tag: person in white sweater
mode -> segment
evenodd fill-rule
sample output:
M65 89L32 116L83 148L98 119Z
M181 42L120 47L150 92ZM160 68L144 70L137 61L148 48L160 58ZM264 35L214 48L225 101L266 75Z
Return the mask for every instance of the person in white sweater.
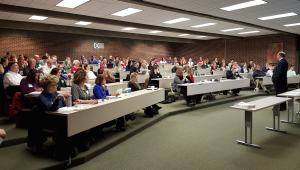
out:
M93 71L90 70L90 65L88 64L84 64L84 70L87 72L89 79L96 79L96 76Z

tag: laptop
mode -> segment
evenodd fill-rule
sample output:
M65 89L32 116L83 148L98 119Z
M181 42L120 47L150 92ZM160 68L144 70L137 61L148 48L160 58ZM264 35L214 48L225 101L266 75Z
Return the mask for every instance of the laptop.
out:
M146 71L142 71L142 72L138 74L140 75L144 75L148 72Z
M107 64L107 68L110 68L108 69L113 68L113 64Z

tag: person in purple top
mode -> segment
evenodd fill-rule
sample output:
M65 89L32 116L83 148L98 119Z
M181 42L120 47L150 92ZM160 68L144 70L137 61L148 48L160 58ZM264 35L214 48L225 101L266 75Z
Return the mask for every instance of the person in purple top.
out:
M267 71L268 73L269 67L270 63L269 65L268 61L262 69L262 71L266 73Z

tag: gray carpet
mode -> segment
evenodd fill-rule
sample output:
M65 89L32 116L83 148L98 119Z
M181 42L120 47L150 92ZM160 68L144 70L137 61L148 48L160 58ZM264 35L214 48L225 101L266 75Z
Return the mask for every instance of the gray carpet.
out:
M247 169L278 170L283 169L296 170L300 169L300 163L298 162L300 155L300 126L281 123L281 129L287 130L287 134L280 133L266 130L265 126L272 126L272 112L271 108L266 109L254 113L253 132L253 143L261 145L261 149L253 148L237 144L235 140L244 140L244 113L239 110L228 109L234 103L229 103L193 111L169 117L159 122L152 126L93 159L85 164L72 168L75 170L96 170L101 169L112 170L121 169L136 170L145 169L149 170L168 169L172 170L187 169ZM281 117L282 119L286 119L287 111L283 111ZM264 97L257 97L243 101L247 101L258 99ZM296 121L300 122L300 115Z

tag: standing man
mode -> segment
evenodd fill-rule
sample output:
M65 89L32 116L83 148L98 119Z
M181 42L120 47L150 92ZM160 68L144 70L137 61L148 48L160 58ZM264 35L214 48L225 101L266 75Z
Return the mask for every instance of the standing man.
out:
M285 54L284 52L280 52L277 54L277 58L279 61L276 66L274 70L273 71L272 81L274 84L275 89L276 93L276 96L281 93L283 93L287 91L287 77L288 63L285 59ZM286 103L282 103L281 105L280 103L280 111L286 110Z

